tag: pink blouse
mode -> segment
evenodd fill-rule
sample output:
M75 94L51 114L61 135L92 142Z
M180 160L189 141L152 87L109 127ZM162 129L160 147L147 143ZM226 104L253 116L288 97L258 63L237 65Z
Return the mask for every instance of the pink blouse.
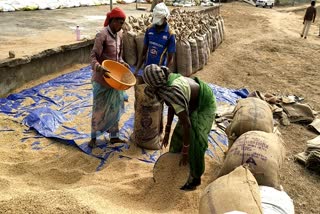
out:
M115 34L113 34L109 26L103 28L100 32L96 34L94 45L90 55L91 59L91 64L93 72L92 79L92 80L104 86L109 88L111 86L108 86L105 82L103 78L103 74L101 73L96 72L96 69L97 65L101 65L102 62L107 59L116 61L120 62L124 62L123 61L122 55L123 51L122 30L118 32Z

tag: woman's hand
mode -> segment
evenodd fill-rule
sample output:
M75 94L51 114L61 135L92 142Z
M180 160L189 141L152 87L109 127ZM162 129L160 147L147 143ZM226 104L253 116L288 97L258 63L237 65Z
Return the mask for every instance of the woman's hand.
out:
M179 163L179 166L183 165L184 166L188 164L188 158L189 160L188 155L188 153L182 153L182 157Z
M102 66L100 65L99 64L96 68L96 71L103 74L106 78L109 78L110 77L109 73L111 72L109 71Z
M181 150L182 157L179 164L181 167L181 165L185 165L187 164L189 159L188 160L189 149L190 145L189 144L185 145L187 144L183 144L182 151Z
M129 69L130 69L130 67L128 63L124 62L122 62L123 65Z
M164 148L162 147L166 148L168 144L169 140L169 133L165 133L165 135L162 141L161 148Z

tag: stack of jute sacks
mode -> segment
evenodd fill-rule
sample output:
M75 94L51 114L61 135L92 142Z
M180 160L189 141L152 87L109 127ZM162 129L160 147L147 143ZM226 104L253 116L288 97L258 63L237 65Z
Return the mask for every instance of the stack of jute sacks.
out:
M174 62L170 69L173 72L178 72L185 76L189 76L198 71L204 68L208 61L210 54L220 45L224 38L224 22L222 16L215 16L208 13L201 13L194 11L184 11L178 8L171 11L171 15L168 21L170 28L176 37L176 52ZM124 43L124 54L123 52L124 60L130 65L135 66L138 61L138 57L140 57L143 49L144 34L147 28L151 25L152 15L144 14L137 18L130 16L124 27L123 39Z
M283 192L286 198L275 203L284 203L287 199L294 209L291 199L281 189L279 174L285 158L285 152L284 143L279 134L274 133L273 118L272 110L268 103L258 98L250 97L248 98L239 100L233 112L233 119L226 129L226 133L229 139L229 148L217 179L207 186L201 197L200 206L200 213L223 213L233 211L239 211L247 213L264 213L265 208L263 199L269 196L262 197L260 193L261 188L266 187L270 187L272 192L277 192L282 198ZM287 211L283 213L290 213L294 211ZM278 196L273 195L274 199Z

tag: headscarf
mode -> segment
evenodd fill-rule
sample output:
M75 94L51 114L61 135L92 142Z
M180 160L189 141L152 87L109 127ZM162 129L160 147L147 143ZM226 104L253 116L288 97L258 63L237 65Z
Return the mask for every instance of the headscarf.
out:
M159 67L159 66L155 64L151 64L151 65L146 66L143 73L143 78L144 82L148 85L145 89L145 93L152 98L156 96L157 98L160 102L164 101L168 103L173 103L184 107L188 114L188 103L186 97L180 88L176 86L171 86L167 85L168 77L168 68L164 67L165 66Z
M162 3L159 3L154 7L152 15L153 19L152 18L152 23L155 24L162 20L164 18L168 19L170 15L170 11L169 10L165 4L166 3L160 2Z
M121 18L126 19L126 16L124 12L121 8L117 7L115 7L115 8L111 10L111 11L106 14L106 18L104 23L104 27L108 26L109 24L110 19L115 18Z

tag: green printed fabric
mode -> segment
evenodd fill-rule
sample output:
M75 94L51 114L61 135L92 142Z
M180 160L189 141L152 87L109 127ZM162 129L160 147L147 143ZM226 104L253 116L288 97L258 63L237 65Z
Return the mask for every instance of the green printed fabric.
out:
M204 172L205 168L205 162L204 158L205 152L208 147L208 136L215 118L216 104L216 100L214 95L210 87L205 83L201 81L197 78L194 79L199 83L200 87L199 98L198 103L198 107L195 111L191 113L190 117L192 129L191 132L191 138L189 150L189 160L191 175L196 178L200 178ZM170 144L170 152L178 153L181 152L183 144L183 127L180 121L178 121L173 133Z

